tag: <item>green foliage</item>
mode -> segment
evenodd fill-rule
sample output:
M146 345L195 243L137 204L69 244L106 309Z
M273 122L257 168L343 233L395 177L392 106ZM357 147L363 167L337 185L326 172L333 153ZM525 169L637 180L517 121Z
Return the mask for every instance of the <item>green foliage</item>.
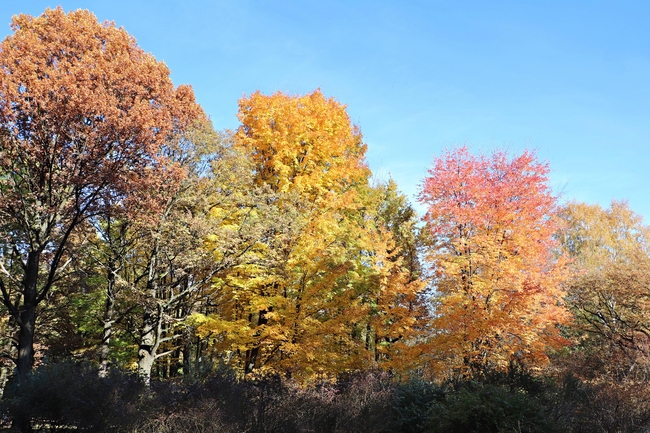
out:
M504 387L496 385L484 384L476 382L468 382L455 390L447 391L444 399L433 402L428 413L430 432L475 432L479 433L532 432L544 433L560 431L547 417L542 406L524 391L511 391Z
M429 418L428 413L429 408L433 405L444 400L445 394L443 387L416 377L406 382L398 384L396 388L396 403L393 409L395 413L398 430L402 433L418 433L424 431Z

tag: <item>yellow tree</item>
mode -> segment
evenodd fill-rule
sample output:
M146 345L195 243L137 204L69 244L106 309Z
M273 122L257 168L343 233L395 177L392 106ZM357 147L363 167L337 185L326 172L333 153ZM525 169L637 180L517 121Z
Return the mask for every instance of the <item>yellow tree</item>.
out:
M369 172L364 159L366 148L359 129L352 125L343 105L332 99L325 98L320 91L301 97L291 97L279 92L271 96L264 96L259 91L239 101L239 118L242 124L237 133L237 144L251 153L256 173L256 182L268 185L275 191L298 191L300 195L312 201L323 202L336 198L340 201L346 193L354 196L353 186L367 183Z
M236 146L250 155L253 167L253 185L266 191L266 199L254 207L254 212L241 212L246 206L238 206L239 212L219 212L238 216L231 226L236 227L247 218L261 218L277 226L247 251L248 259L224 273L214 286L228 309L197 321L199 333L209 335L231 353L243 373L273 371L304 377L334 374L342 371L361 368L374 361L371 339L376 335L388 344L405 339L411 332L396 325L380 334L368 331L371 309L386 317L382 325L385 329L403 318L398 309L378 311L376 303L380 299L371 293L385 291L388 283L394 288L403 287L413 282L400 279L397 265L389 265L387 246L392 243L390 232L378 230L376 212L370 209L368 180L370 173L364 161L365 148L359 130L352 125L343 105L316 92L305 96L293 97L278 93L267 97L257 93L241 100L239 117L242 123L236 135ZM397 294L383 297L396 302ZM412 283L413 290L422 286Z
M278 208L286 207L283 195L294 195L299 212L293 223L297 229L292 237L283 241L286 245L283 251L272 245L273 250L283 253L276 259L275 271L267 272L263 269L246 276L251 344L246 352L244 371L248 372L268 366L285 371L293 369L297 359L305 362L307 373L319 373L352 366L359 358L351 355L355 350L350 329L353 324L346 321L360 306L352 282L356 276L349 256L355 245L346 245L344 241L354 238L348 234L355 229L345 212L353 213L361 207L356 187L367 185L369 173L364 160L365 146L357 128L352 126L343 105L316 92L302 97L292 97L279 93L267 97L258 92L241 100L239 117L242 124L237 133L237 145L251 156L255 173L254 182L269 188L272 193L279 195Z
M424 221L433 241L426 255L435 273L435 285L437 292L433 364L448 374L467 376L484 373L489 370L506 370L513 362L533 369L546 363L548 350L563 343L556 325L567 320L566 310L561 304L563 297L563 261L552 254L556 244L553 236L557 228L556 206L547 181L548 166L537 162L534 155L528 152L510 159L500 151L488 156L474 156L464 147L450 151L435 160L423 184L420 201L428 207Z
M642 217L631 210L626 202L613 201L608 209L604 209L600 206L576 202L569 203L561 208L559 214L565 224L559 234L559 239L566 252L573 258L576 268L586 271L595 271L603 268L614 262L628 262L632 258L640 254L650 255L650 227L644 225Z

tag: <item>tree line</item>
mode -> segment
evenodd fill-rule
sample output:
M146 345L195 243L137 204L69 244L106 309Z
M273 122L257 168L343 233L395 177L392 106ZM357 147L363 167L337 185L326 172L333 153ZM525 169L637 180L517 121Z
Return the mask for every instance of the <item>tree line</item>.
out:
M519 371L538 376L571 375L626 390L648 379L650 323L647 318L650 275L650 230L625 202L613 202L609 209L577 202L561 205L548 184L549 167L529 151L513 156L501 151L479 156L460 146L435 158L421 185L419 200L427 210L421 219L394 181L375 181L365 159L366 146L359 128L351 123L345 106L317 90L304 96L253 93L239 100L238 129L216 131L188 85L173 86L167 66L142 50L124 29L99 21L88 11L65 12L57 7L38 17L19 15L12 19L12 33L0 45L0 262L2 380L28 380L34 368L73 359L93 362L100 378L108 378L113 370L134 371L146 386L156 379L191 377L226 368L241 380L261 380L275 375L304 384L327 382L359 371L383 371L396 379L416 376L433 383L470 380Z

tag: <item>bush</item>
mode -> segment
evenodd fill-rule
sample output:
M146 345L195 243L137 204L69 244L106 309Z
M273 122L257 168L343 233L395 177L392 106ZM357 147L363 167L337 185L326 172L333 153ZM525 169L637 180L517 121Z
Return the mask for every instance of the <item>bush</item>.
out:
M443 388L432 383L421 380L417 378L412 378L411 380L397 385L396 390L396 402L393 409L397 431L401 433L419 433L425 430L429 417L428 413L429 409L433 404L444 400L445 393Z
M367 372L349 375L334 383L323 383L307 387L275 376L253 381L241 381L223 370L199 382L152 381L151 388L144 388L136 377L115 371L107 379L99 379L96 369L89 364L66 362L40 366L23 380L15 380L7 386L0 408L3 419L30 420L43 431L72 431L160 433L176 432L236 433L244 431L252 433L379 433L454 432L509 433L618 431L623 432L647 431L650 420L650 388L644 383L616 384L597 384L584 382L569 374L561 383L520 374L488 375L481 381L468 381L438 385L415 378L398 384L385 372Z
M0 410L4 417L16 420L26 420L31 419L34 424L60 426L66 428L96 431L103 431L115 425L128 432L130 422L137 422L142 415L141 386L135 378L117 373L106 379L99 379L96 369L86 364L65 362L57 364L43 365L22 380L14 379L7 388L0 406Z
M499 433L512 432L547 433L561 430L548 417L543 406L524 391L511 391L505 387L475 382L467 382L455 389L447 390L444 398L433 402L428 413L428 427L430 432L462 432Z

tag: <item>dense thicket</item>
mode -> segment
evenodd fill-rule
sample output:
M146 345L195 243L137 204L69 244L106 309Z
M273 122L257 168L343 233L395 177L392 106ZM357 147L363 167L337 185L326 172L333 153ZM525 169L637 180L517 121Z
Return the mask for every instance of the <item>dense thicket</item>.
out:
M376 182L365 160L366 144L341 103L317 91L299 96L255 93L240 99L237 131L216 131L195 101L189 86L173 87L166 66L142 51L127 33L85 11L65 13L59 7L38 17L18 16L0 49L0 346L1 411L7 426L19 430L141 431L378 432L460 431L464 432L639 431L650 427L650 303L650 228L623 202L613 202L609 209L575 202L560 207L548 184L549 167L532 153L475 155L466 148L451 149L435 160L421 186L420 200L426 209L422 220L393 181Z

